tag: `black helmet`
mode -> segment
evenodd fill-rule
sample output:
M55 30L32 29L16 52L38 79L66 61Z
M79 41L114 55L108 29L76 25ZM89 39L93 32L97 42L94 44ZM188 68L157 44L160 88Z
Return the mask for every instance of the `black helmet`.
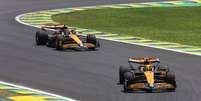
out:
M73 34L76 34L76 31L75 30L71 30L72 35Z

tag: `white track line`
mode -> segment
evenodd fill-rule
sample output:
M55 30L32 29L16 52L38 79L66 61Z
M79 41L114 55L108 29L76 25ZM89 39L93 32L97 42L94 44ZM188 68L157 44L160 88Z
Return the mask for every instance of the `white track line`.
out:
M21 89L23 89L35 92L37 93L49 95L51 98L51 96L54 97L62 99L69 101L78 101L70 98L65 97L55 94L50 93L43 91L30 88L22 86L9 83L2 81L0 81L0 84L2 84L14 87Z
M59 98L69 101L79 101L77 100L76 100L59 95L55 94L54 94L47 92L43 91L30 88L22 86L9 83L2 81L0 81L1 84L3 84L11 86L18 88L29 90L35 92L44 94L58 98ZM25 23L20 20L20 16L21 17L26 14L22 14L18 16L14 19L17 21L21 23L22 24L33 27L40 28L39 26L36 26Z
M153 48L166 50L171 51L182 53L192 55L201 56L201 54L199 54L188 52L183 51L174 49L170 49L159 47L146 45L138 43L127 42L119 40L112 39L99 37L99 39L109 40L112 41L124 43L135 45L147 47ZM40 28L39 26L35 26L27 23L22 22L20 19L20 17L23 17L21 16L28 14L26 13L24 14L22 14L15 17L15 20L22 24L33 27Z
M153 46L143 44L137 43L133 43L120 40L111 39L107 38L99 38L102 39L108 40L112 41L124 43L136 45L141 46L153 48L166 50L170 51L174 51L175 52L187 54L192 55L201 56L201 54L198 54L194 53L196 54L189 52L185 52L180 50L172 49L165 48Z
M33 27L40 28L39 26L35 26L27 23L22 22L20 19L21 17L29 13L24 13L26 14L22 14L15 17L15 20L20 23L25 25Z

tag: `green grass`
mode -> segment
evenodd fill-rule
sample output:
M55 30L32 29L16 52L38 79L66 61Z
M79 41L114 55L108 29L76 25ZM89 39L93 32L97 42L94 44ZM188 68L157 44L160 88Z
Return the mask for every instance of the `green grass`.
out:
M181 7L177 8L136 8L116 9L112 9L106 8L108 9L92 10L80 11L72 13L56 15L52 17L54 21L55 21L66 24L70 26L85 28L95 29L95 30L108 32L115 33L122 35L131 36L143 37L143 38L162 41L173 42L184 44L188 45L201 46L201 7Z

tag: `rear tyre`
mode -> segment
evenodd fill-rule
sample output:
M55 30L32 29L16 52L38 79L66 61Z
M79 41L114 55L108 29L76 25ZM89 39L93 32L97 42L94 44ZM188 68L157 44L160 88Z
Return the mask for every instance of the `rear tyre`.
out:
M38 31L37 31L35 35L35 40L37 45L46 45L46 44L48 41L48 34L44 32Z
M86 43L87 41L87 43L91 43L95 45L96 46L88 49L90 49L94 50L98 47L100 47L100 43L99 42L94 34L91 34L87 35Z
M125 72L129 72L131 70L129 68L122 66L120 66L119 71L119 82L120 84L124 84L125 79L124 78L124 74Z

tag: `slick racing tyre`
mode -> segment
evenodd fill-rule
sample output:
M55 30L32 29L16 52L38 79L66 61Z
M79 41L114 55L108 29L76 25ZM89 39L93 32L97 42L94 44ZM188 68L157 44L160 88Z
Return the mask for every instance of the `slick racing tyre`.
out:
M177 87L175 79L175 74L172 72L167 72L166 75L166 81L171 84L176 88Z
M48 40L48 34L45 32L37 31L35 36L35 40L37 45L46 45L46 44Z
M130 72L125 72L124 75L124 80L125 78L124 83L124 91L131 91L132 89L133 88L129 88L130 82L131 84L134 80L134 73Z
M95 47L91 48L88 49L93 49L94 50L98 47L100 47L100 43L99 42L94 34L89 34L90 35L87 35L86 43L87 41L87 43L91 43L95 45Z
M124 78L124 74L125 72L129 72L131 70L129 68L122 66L120 66L119 71L119 83L122 84L124 83L125 79Z
M55 43L56 47L56 50L63 50L63 39L61 38L57 38L55 42L57 43Z

